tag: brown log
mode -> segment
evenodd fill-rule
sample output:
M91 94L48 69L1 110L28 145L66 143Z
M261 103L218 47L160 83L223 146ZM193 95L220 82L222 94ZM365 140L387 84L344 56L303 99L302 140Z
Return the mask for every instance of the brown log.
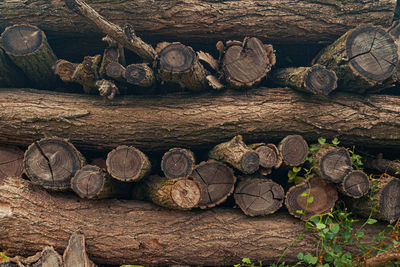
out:
M123 77L125 78L127 83L137 86L142 87L150 87L154 86L156 81L155 76L153 71L148 64L144 63L140 63L142 64L132 64L128 65L123 73Z
M365 265L361 265L363 266L374 267L395 266L396 264L400 259L400 244L398 243L397 243L393 245L393 248L388 251L384 251L377 255L373 257L368 259L365 261Z
M79 151L71 143L64 139L52 137L54 138L44 138L31 144L26 151L24 157L24 169L26 174L31 181L48 189L57 190L66 190L70 189L72 176L84 165L85 160Z
M62 260L61 256L56 252L52 246L46 246L41 252L37 252L35 255L24 258L20 256L16 256L13 258L7 259L4 261L0 261L0 267L29 267L33 266L52 267L65 267Z
M19 177L22 175L23 171L23 166L24 152L20 149L18 147L1 145L0 148L0 181L6 178L7 177Z
M26 83L25 79L26 79L24 74L16 67L6 55L3 49L0 46L0 87L24 87L25 83Z
M244 142L241 135L238 135L229 141L220 144L214 147L209 153L209 158L217 160L222 161L229 164L233 167L245 174L251 174L255 172L259 169L259 157L258 153L249 148Z
M364 196L368 193L370 188L370 184L368 176L363 172L359 170L353 170L348 173L344 178L342 182L338 186L339 192L349 197L355 198L359 198Z
M379 155L375 158L369 157L370 156L364 157L364 166L368 169L374 170L378 171L382 173L387 173L394 176L399 177L400 175L400 160L390 160L384 159L382 154L377 154Z
M332 44L324 49L313 61L335 71L338 78L338 88L362 93L379 91L392 86L394 82L393 75L396 69L398 62L397 47L392 36L380 27L367 25L369 26L361 26L349 31Z
M238 210L217 208L207 211L175 211L167 210L148 203L134 201L104 200L94 201L82 199L70 194L58 194L50 193L24 180L9 178L0 184L0 246L5 253L10 256L17 254L24 256L34 254L44 246L51 245L58 251L63 251L67 245L70 235L78 230L85 236L87 252L93 261L99 264L110 264L119 265L123 264L160 265L179 264L217 266L238 264L245 256L267 265L276 262L278 257L304 229L304 223L284 213L280 213L255 219L247 217ZM291 245L284 257L286 263L295 263L299 252L306 253L315 251L315 237L311 232L306 232L303 239L298 239ZM386 225L378 223L373 225L367 225L363 230L366 237L377 236L380 231L387 229ZM343 249L356 253L354 245ZM368 239L368 245L373 242Z
M98 97L82 95L39 91L26 89L0 89L0 143L15 144L27 146L42 136L57 136L70 139L81 150L102 150L108 151L120 145L132 145L144 151L166 151L172 147L187 147L191 149L209 147L222 141L220 137L230 138L241 133L249 143L264 140L276 141L290 134L300 134L308 140L315 140L321 136L328 138L338 137L344 145L357 143L370 147L384 146L392 148L400 146L400 96L372 95L364 96L339 93L326 97L300 95L290 89L279 88L271 89L261 88L252 90L246 93L228 91L217 95L209 93L199 95L187 94L172 94L161 97L137 96L128 96L116 99L109 103Z
M99 73L102 78L107 77L114 78L109 76L110 72L111 74L114 72L110 71L107 72L107 68L110 63L119 63L120 54L118 47L114 46L113 47L109 47L105 49L103 55L99 70ZM111 70L113 69L112 67Z
M173 148L166 152L163 156L161 162L161 168L166 178L173 179L182 178L186 178L191 175L195 166L195 158L193 152L187 149L179 148Z
M282 157L283 163L288 166L298 166L304 163L309 152L308 144L301 135L289 135L282 139L278 146L278 148Z
M23 24L20 25L14 25L6 28L1 37L1 43L2 47L11 60L18 66L33 83L35 87L40 89L43 88L49 89L55 86L56 77L53 73L51 67L58 60L48 43L44 32L35 26Z
M85 239L84 235L77 233L73 233L70 238L68 242L68 245L65 250L63 256L64 267L94 267L96 266L88 257L85 246Z
M388 176L382 176L380 179L371 181L371 190L370 194L362 198L356 199L348 199L351 209L351 211L357 214L368 218L371 214L373 218L387 221L391 223L395 222L400 216L400 179L394 177ZM372 213L371 208L376 208L376 211Z
M151 35L159 40L172 40L197 43L215 43L219 40L240 40L247 36L255 36L262 37L273 43L330 43L347 31L362 24L368 23L389 27L393 20L396 4L396 0L366 0L362 2L346 1L298 1L294 3L289 0L274 0L268 1L258 0L224 1L205 0L199 1L186 0L179 2L172 2L168 0L160 0L153 2L120 0L122 1L107 1L95 0L90 1L90 5L111 21L122 26L126 23L133 25L139 36ZM37 0L28 4L17 1L0 1L0 28L4 29L8 25L15 23L30 23L38 26L44 30L61 34L81 33L88 34L101 31L93 23L89 23L83 18L68 11L61 2L50 2L46 0Z
M253 144L249 145L250 148L255 150L258 153L259 157L260 167L266 169L278 168L281 166L282 162L282 158L281 154L279 150L274 144L256 143L257 144Z
M151 164L149 160L145 154L136 148L131 146L119 146L108 154L106 162L108 171L112 177L118 180L126 182L138 181L146 176L150 172L151 168Z
M299 184L291 187L286 194L285 204L288 209L289 213L295 217L299 218L303 220L307 220L313 216L326 213L331 211L335 204L338 199L338 194L334 185L319 177L315 176L308 180L306 180ZM314 199L310 202L306 201L311 198Z
M235 189L234 198L235 198L235 202L246 215L251 216L263 216L271 214L277 211L282 205L285 197L285 193L282 187L278 184L269 179L265 179L252 177L244 177L238 184Z
M249 88L259 83L267 74L275 63L276 61L274 51L272 45L265 45L257 38L254 37L250 38L245 38L243 42L231 41L227 42L226 46L227 46L221 63L226 82L232 87L237 88Z
M225 201L229 195L231 195L233 192L236 179L231 168L222 163L212 160L208 160L210 161L199 163L201 164L197 165L192 174L193 179L199 183L201 192L201 197L198 205L201 209L210 208L215 206Z

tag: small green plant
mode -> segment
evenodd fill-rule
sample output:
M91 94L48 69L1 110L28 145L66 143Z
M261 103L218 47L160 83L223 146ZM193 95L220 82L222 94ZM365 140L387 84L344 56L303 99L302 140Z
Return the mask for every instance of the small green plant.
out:
M0 252L0 262L8 259L8 257L3 253L5 252Z
M235 264L234 267L262 267L262 262L260 262L257 264L252 263L250 259L248 258L243 258L241 263L239 264Z
M352 150L349 150L349 152L351 156L352 161L352 165L355 169L359 170L363 170L363 167L362 156L359 155L355 153L355 146L353 146Z

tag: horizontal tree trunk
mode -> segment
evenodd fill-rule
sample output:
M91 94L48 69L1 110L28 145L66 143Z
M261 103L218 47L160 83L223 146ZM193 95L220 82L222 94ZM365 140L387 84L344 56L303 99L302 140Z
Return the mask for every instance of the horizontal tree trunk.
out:
M72 233L79 231L86 237L86 247L89 258L96 263L121 264L167 265L177 263L181 264L218 266L239 263L244 256L267 264L273 263L290 243L303 231L304 223L285 214L276 214L262 218L248 218L238 210L217 208L209 211L186 212L165 210L148 203L134 201L102 200L97 201L83 200L78 201L78 197L73 195L50 193L24 180L10 178L0 184L0 246L7 255L31 255L49 244L61 253L65 248ZM306 253L315 251L315 242L312 233L306 233L304 239L298 240L293 244L284 256L284 260L288 263L296 262L298 252ZM364 227L365 236L374 236L387 227L380 224Z
M153 1L137 0L139 1L117 0L109 1L93 0L88 2L93 8L106 18L122 27L127 23L131 24L139 36L170 40L174 41L215 42L222 39L227 40L240 40L247 36L254 36L260 38L267 38L270 43L288 43L295 42L310 43L331 42L348 30L364 23L370 23L387 27L391 24L396 4L396 0L366 0L361 2L349 1L326 1L276 0L270 1L254 0L235 1L195 0L171 1L167 0ZM39 26L42 30L62 33L84 33L101 32L96 26L68 10L62 1L58 1L37 0L39 1L0 1L0 29L4 29L7 25L18 23L29 23Z
M228 91L218 95L207 93L199 95L187 94L171 94L163 96L128 96L120 97L110 102L106 102L100 97L79 94L70 94L28 89L0 89L0 142L13 144L28 145L46 135L67 138L80 150L110 150L120 145L131 145L143 151L166 151L172 147L207 148L227 140L240 133L247 143L263 140L275 142L289 134L298 133L310 141L322 136L326 138L338 137L343 145L356 143L368 146L400 146L400 96L376 95L363 96L341 93L326 97L301 95L289 89L276 88L272 89L261 88L250 90L246 94Z

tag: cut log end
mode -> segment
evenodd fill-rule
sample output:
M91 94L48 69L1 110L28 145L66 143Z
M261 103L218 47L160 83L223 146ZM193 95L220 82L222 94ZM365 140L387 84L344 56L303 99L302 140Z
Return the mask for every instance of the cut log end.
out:
M252 151L248 151L242 156L241 161L241 168L244 173L251 174L255 172L259 169L260 164L259 163L259 156L257 152Z
M57 60L55 64L52 67L54 74L59 76L62 81L67 82L73 82L73 79L74 73L78 65L77 63L72 63L68 61L61 59L62 60Z
M325 153L320 162L319 167L322 177L330 181L335 183L339 183L343 181L344 177L352 170L352 165L350 156L347 150L343 148L335 148Z
M296 166L300 165L305 162L307 156L309 151L308 145L307 143L302 136L298 135L289 135L282 140L279 145L279 149L281 153L283 162L287 165L290 166Z
M64 139L56 138L45 138L30 145L25 153L24 162L24 168L27 175L31 180L31 181L49 189L60 190L66 190L70 188L70 181L77 171L83 166L84 162L83 158L79 151L70 143Z
M171 197L175 204L182 208L183 209L191 209L197 206L200 200L201 195L200 188L198 183L192 180L187 179L183 179L175 182L173 187L171 190Z
M306 88L315 94L326 95L333 91L337 88L337 77L334 71L326 69L327 68L317 64L310 68L306 78L305 83Z
M233 192L236 179L231 168L227 167L225 164L213 160L209 160L198 165L194 170L192 174L193 179L199 183L201 192L201 196L198 206L203 209L213 207L225 201L228 196Z
M5 51L14 55L25 55L33 52L40 48L42 44L43 40L43 32L38 28L34 26L28 25L15 25L10 27L6 28L1 37L2 45Z
M23 171L23 166L24 152L17 147L11 146L0 146L0 182L6 178L7 177L19 177L22 175Z
M362 76L374 82L382 82L392 76L398 61L397 48L393 39L386 31L378 27L372 26L363 26L365 27L360 27L351 32L347 38L346 43L346 48L347 56L350 62L350 65Z
M307 220L313 216L329 212L334 206L338 198L337 192L334 186L328 182L318 177L312 177L309 181L305 181L295 186L291 187L288 191L286 195L285 204L288 209L289 213L295 217L300 218L303 220ZM312 196L313 200L311 203L307 202ZM307 195L303 194L306 193Z
M112 177L118 180L125 181L135 181L139 180L145 176L150 169L150 163L147 158L142 152L137 149L133 147L127 146L120 146L115 149L108 154L106 162L108 171Z
M122 77L124 70L123 66L120 63L116 62L111 62L106 66L105 71L106 76L107 76L114 79L118 79L121 77Z
M191 174L194 168L195 162L194 156L192 152L186 149L177 148L173 148L166 152L163 157L161 162L161 166L162 170L167 178L172 179L182 178L187 177Z
M282 206L283 202L285 196L283 188L278 184L272 181L264 179L247 179L240 182L236 188L234 196L236 204L240 207L245 214L251 216L261 216L271 214L278 210Z
M165 47L159 52L159 56L160 68L173 73L177 73L189 71L192 67L196 56L194 52L191 48L179 43L172 43Z
M392 179L392 180L388 182L382 190L379 201L379 206L380 214L388 221L392 223L400 217L400 180L395 178Z
M71 179L71 186L74 192L78 194L82 198L93 198L103 189L105 181L105 174L100 167L92 165L87 165L82 168L76 172L75 176Z
M255 150L259 155L260 161L260 165L261 167L269 169L274 167L275 168L279 168L282 162L282 159L278 150L275 145L271 144L266 144L268 145L263 145L256 148Z
M352 171L344 177L342 184L341 191L346 195L350 197L357 198L363 197L365 195L369 192L370 186L368 177L364 172L356 170L357 171Z

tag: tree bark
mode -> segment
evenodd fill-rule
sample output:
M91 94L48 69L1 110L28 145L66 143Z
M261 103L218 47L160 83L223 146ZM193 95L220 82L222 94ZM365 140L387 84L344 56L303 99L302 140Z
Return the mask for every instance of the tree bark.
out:
M21 176L23 172L23 168L24 152L20 149L18 147L1 145L0 148L0 182L7 177L19 177Z
M382 154L377 154L379 155L375 158L367 156L368 157L364 157L364 164L367 169L370 169L378 171L382 173L387 173L394 176L399 177L400 175L400 160L392 160L394 161L388 160L383 158Z
M67 138L80 150L99 150L108 151L120 145L132 145L143 151L166 151L172 147L203 148L212 146L241 133L249 143L264 140L275 142L289 134L300 134L308 140L315 140L321 136L328 138L338 137L343 145L354 144L354 140L369 147L377 146L400 147L400 96L376 95L363 96L340 93L326 97L300 95L289 89L252 89L246 94L228 91L218 95L207 93L199 95L187 94L173 94L162 96L124 96L107 103L99 97L79 94L69 94L26 89L0 89L0 143L11 144L28 145L42 136L55 136Z
M17 254L32 255L44 246L51 245L61 253L67 245L71 234L80 231L86 237L86 249L91 260L98 264L129 264L160 265L179 264L216 266L221 265L232 265L240 262L245 257L261 261L265 264L270 264L276 261L279 255L304 230L304 223L286 214L281 213L259 218L249 218L238 210L217 208L209 211L170 211L151 204L137 201L103 200L94 201L81 199L71 194L57 194L46 191L24 180L6 179L0 186L0 246L8 256ZM315 251L314 234L307 232L304 238L295 242L284 256L284 260L288 263L296 262L299 251L305 253ZM364 227L365 236L374 236L387 227L378 223Z
M187 43L188 41L208 43L220 40L240 40L247 36L263 37L273 43L329 43L333 41L346 31L361 24L368 23L389 27L392 22L396 4L396 0L367 0L362 2L348 1L321 1L281 0L265 1L261 0L227 1L217 1L213 0L199 1L186 0L177 2L166 0L151 2L143 0L138 1L118 0L109 1L93 0L89 4L102 15L111 21L122 26L128 23L134 26L138 36L154 37L160 40L175 40ZM13 23L28 23L36 25L46 31L56 32L59 34L82 33L86 34L101 31L93 24L88 22L83 18L69 11L64 5L62 1L37 0L32 2L16 1L0 1L0 30Z
M26 83L25 79L26 79L24 74L16 67L6 55L3 49L0 46L0 87L23 87Z
M77 233L73 233L70 238L68 242L68 245L65 250L63 254L63 257L64 267L95 267L98 265L96 265L89 259L87 254L86 251L85 243L85 239L84 235Z

